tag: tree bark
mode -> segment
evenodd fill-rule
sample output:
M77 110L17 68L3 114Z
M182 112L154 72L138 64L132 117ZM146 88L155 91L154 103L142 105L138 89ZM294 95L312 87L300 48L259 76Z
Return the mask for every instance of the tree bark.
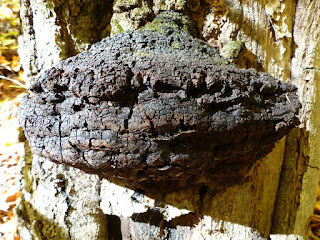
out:
M240 182L218 193L200 187L191 191L185 189L155 198L110 182L93 174L87 174L78 169L50 162L46 158L26 154L22 185L22 199L17 211L19 218L19 231L22 239L83 239L83 235L88 239L222 239L228 237L232 239L261 239L269 237L273 239L282 239L278 234L294 234L307 238L309 221L316 199L316 192L319 175L319 115L318 77L320 65L319 56L319 22L320 1L299 0L294 3L289 0L277 1L249 0L199 1L165 0L147 1L143 0L123 1L95 1L21 0L22 36L20 40L20 56L26 75L32 83L42 71L50 68L62 60L88 49L94 43L99 41L104 37L124 31L137 29L153 19L160 11L171 10L182 12L193 20L196 27L192 34L222 49L226 57L243 67L254 67L260 71L264 71L279 79L296 85L302 106L299 116L301 124L278 142L272 152L255 163L246 175L247 181ZM225 49L235 40L242 40L241 49ZM300 237L287 236L286 239L296 239Z

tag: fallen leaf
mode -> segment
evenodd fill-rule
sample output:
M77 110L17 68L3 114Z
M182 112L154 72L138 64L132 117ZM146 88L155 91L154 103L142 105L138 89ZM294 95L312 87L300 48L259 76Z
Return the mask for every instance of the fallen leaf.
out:
M21 66L19 60L20 62L20 58L16 56L13 56L12 59L11 65L11 69L16 72L18 72L20 70Z
M13 12L10 8L5 5L4 5L0 7L0 19L10 19L14 17Z
M23 74L24 74L23 70L19 70L18 73L20 81L22 78L23 80ZM20 102L19 101L19 103L20 103Z
M5 66L10 65L10 63L4 56L0 56L0 65Z
M12 45L16 43L16 40L14 39L3 39L1 42L3 46L5 46ZM7 49L5 48L1 47L4 49Z
M17 192L14 194L7 197L6 200L7 204L9 202L13 202L17 200L20 196L21 194L19 190L18 192Z

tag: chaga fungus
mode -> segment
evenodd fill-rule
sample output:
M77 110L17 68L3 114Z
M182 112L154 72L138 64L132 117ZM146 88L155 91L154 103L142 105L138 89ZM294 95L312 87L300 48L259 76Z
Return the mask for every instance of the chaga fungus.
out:
M69 165L114 181L122 183L131 188L137 188L152 192L173 191L187 187L209 186L221 190L241 180L253 163L271 151L275 143L299 123L296 116L300 107L295 86L280 81L265 73L259 73L252 69L240 69L220 57L219 51L185 32L177 22L178 15L167 21L166 17L171 14L165 13L155 18L151 25L139 30L126 32L104 40L92 46L90 50L63 61L41 74L31 87L30 94L23 99L20 108L20 122L24 129L34 154L48 158L52 161Z

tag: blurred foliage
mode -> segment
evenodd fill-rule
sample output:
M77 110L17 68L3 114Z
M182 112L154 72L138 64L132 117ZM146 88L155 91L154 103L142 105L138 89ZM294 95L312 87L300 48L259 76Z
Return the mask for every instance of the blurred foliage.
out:
M18 53L17 51L18 47L18 38L20 31L19 4L19 0L1 0L0 11L0 101L11 99L15 97L19 92L24 91L23 84L20 83L22 78L23 72L20 65Z
M4 55L2 54L6 52L6 50L16 50L18 46L17 42L17 38L19 34L20 21L19 14L19 4L18 0L4 0L4 4L0 6L0 30L1 28L0 35L0 55Z
M13 209L19 200L20 195L19 178L20 171L18 164L23 154L23 150L19 150L21 143L16 140L18 132L17 110L22 94L25 90L20 83L23 72L20 65L18 53L18 38L20 31L19 4L19 0L0 0L0 135L2 136L0 142L0 240L16 240L21 239L17 235L17 221Z

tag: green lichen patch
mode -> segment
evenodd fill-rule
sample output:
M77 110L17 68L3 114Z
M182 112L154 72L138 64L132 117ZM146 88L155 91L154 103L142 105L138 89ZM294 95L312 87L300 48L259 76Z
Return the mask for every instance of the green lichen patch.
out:
M117 12L113 14L112 18L110 23L112 31L111 30L111 35L115 35L124 32L128 30L135 30L142 26L146 24L146 22L151 21L154 17L152 10L145 4L144 4L140 7L136 7L131 10L126 11L122 12Z
M245 46L244 42L240 40L236 41L234 41L230 42L224 46L221 50L221 55L227 59L233 59L238 58L239 55L241 51Z
M221 50L220 54L229 61L237 65L238 67L243 68L254 68L259 71L263 70L261 65L258 61L257 56L247 49L245 45L245 42L240 40L236 40L238 41L234 41L230 42L224 46Z
M125 16L122 16L127 13L118 13L120 14L115 13L112 18L110 23L111 27L111 36L114 35L124 32L126 30L123 27L122 21L127 23L127 20ZM129 24L125 24L128 25L130 25Z
M152 22L147 24L146 26L141 29L142 31L146 29L148 29L153 32L158 32L162 33L166 32L168 27L170 28L181 29L193 36L196 36L196 32L194 23L186 16L181 13L176 12L172 11L166 11L161 14L156 16L156 17Z

